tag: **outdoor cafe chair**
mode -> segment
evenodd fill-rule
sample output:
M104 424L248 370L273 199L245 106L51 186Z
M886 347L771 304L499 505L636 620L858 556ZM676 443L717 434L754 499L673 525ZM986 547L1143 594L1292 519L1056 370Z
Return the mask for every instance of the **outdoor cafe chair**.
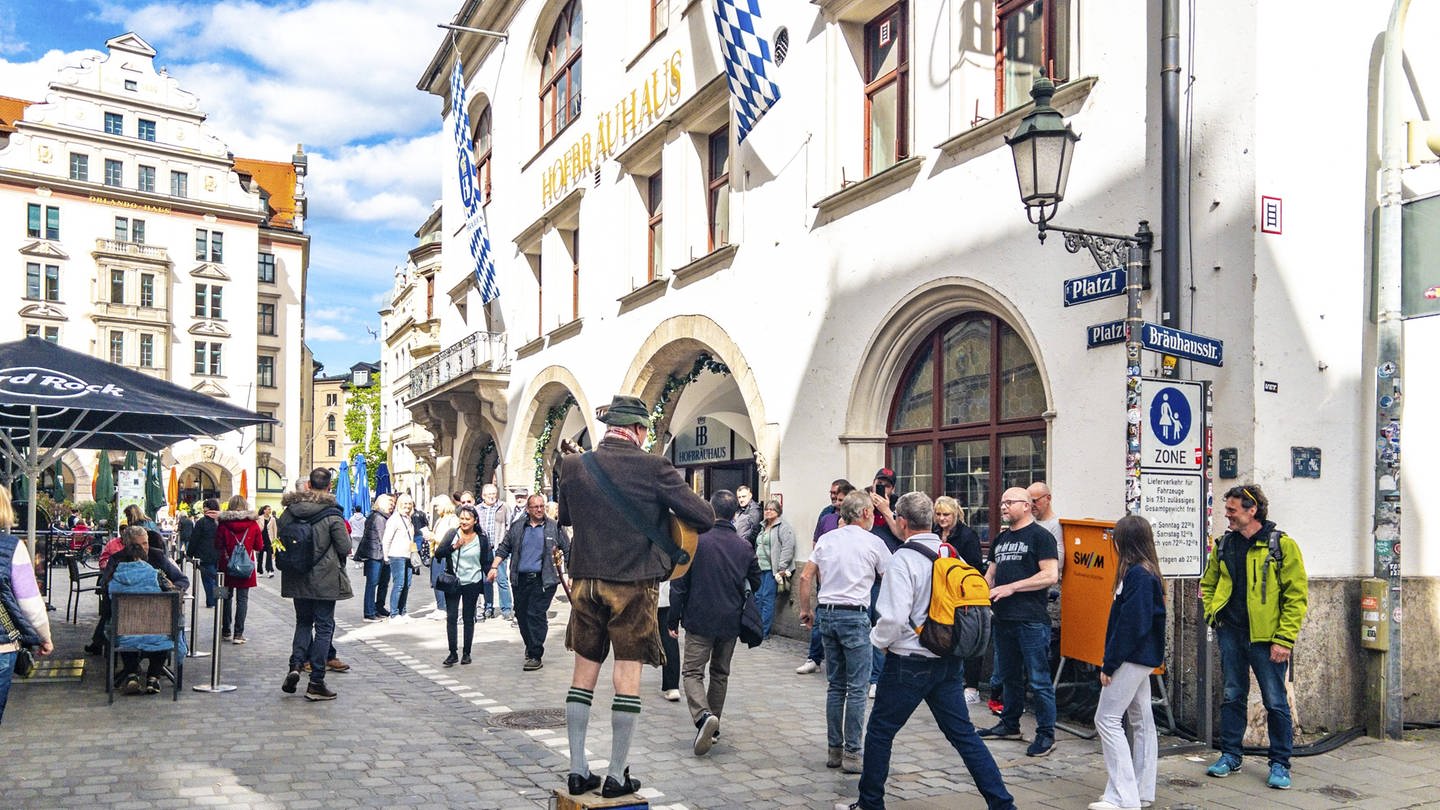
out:
M87 580L94 580L96 585L101 574L100 570L81 573L76 557L72 555L66 555L66 562L70 580L69 593L67 597L66 614L66 620L72 623L78 623L82 594L86 592L92 592L96 590L94 586L84 587L83 583ZM72 603L73 605L73 619L72 616Z
M111 593L112 618L107 632L109 648L106 658L106 686L108 703L114 703L116 658L121 651L138 651L133 648L123 647L117 642L121 636L142 635L164 635L169 637L172 644L169 654L173 665L163 673L173 681L173 700L177 701L182 684L184 655L180 653L181 625L181 595L177 590L158 593Z

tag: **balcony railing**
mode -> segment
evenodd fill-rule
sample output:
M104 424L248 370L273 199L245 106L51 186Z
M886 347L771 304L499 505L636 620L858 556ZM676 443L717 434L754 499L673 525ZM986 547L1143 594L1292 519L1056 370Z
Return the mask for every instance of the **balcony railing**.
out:
M454 379L476 370L497 372L509 370L506 337L503 333L477 332L471 334L415 367L409 373L407 399L415 399Z
M167 250L163 247L152 246L142 243L101 238L96 240L96 250L100 252L165 261L169 259Z

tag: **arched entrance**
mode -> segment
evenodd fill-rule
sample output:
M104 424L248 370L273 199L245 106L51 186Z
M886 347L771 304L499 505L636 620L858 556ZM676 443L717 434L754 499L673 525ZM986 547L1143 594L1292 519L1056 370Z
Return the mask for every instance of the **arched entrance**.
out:
M210 498L221 499L228 497L233 491L229 472L215 463L200 462L185 468L178 477L180 503L195 506Z
M640 348L621 389L640 397L654 408L657 451L665 453L684 472L696 491L706 496L718 489L731 489L743 483L750 486L758 498L766 493L769 481L779 477L778 431L766 422L762 402L752 370L736 344L720 326L708 317L694 315L674 317L660 324Z

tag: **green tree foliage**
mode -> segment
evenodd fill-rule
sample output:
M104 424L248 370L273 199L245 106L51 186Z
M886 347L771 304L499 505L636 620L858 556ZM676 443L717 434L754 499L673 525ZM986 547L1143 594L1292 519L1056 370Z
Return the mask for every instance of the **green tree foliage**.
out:
M372 384L367 387L353 387L349 388L344 421L346 434L353 448L350 453L352 468L356 457L363 454L366 461L367 484L373 493L378 466L387 459L380 422L380 388L377 378L372 378ZM370 436L367 445L367 416Z

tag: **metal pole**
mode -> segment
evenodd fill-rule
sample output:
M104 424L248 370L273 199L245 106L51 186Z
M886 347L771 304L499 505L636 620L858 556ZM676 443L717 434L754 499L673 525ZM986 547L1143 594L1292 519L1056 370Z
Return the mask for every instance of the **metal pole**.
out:
M27 550L33 561L35 557L36 517L36 501L38 493L38 413L37 406L31 404L29 415L30 439L27 455L26 474L28 479L27 516Z
M189 624L190 632L190 648L186 657L193 658L209 657L211 652L197 650L196 644L198 637L198 612L200 600L199 595L201 584L200 580L201 574L199 562L192 559L192 588L188 597L191 601L190 620Z
M1126 270L1126 294L1127 298L1126 327L1126 410L1127 414L1125 466L1125 510L1127 514L1139 514L1141 510L1140 451L1139 443L1142 418L1140 402L1141 358L1141 331L1143 324L1141 309L1141 296L1144 274L1153 240L1147 221L1141 220L1128 251Z
M221 653L221 606L220 601L229 601L229 589L221 587L222 596L215 609L213 622L211 678L208 684L195 685L191 688L197 692L220 693L233 691L238 688L234 685L220 683Z
M1367 713L1367 734L1399 740L1402 734L1401 539L1400 434L1403 397L1403 327L1401 299L1402 214L1402 174L1406 156L1406 137L1400 107L1405 90L1403 63L1404 26L1410 0L1394 0L1385 35L1383 60L1380 195L1377 235L1376 288L1376 389L1373 527L1373 574L1387 581L1389 636L1388 650L1373 657L1369 681L1370 709Z
M1162 206L1161 247L1161 323L1173 327L1179 325L1180 279L1180 222L1179 77L1181 69L1179 61L1179 0L1162 0L1160 53L1161 59L1161 114Z

